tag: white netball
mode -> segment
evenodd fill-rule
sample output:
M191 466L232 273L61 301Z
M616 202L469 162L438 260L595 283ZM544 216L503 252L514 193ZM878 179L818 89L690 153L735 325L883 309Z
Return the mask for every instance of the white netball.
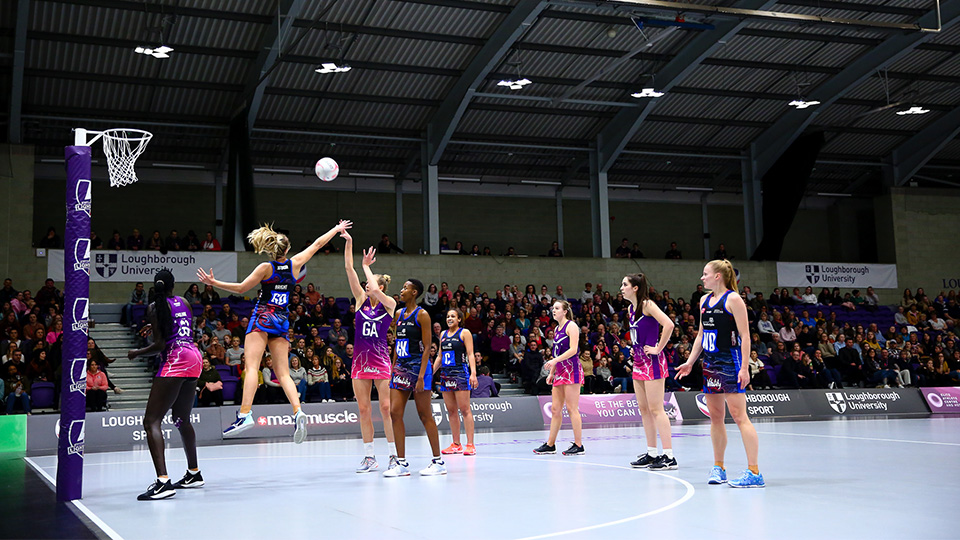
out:
M334 180L339 175L339 167L336 161L329 157L324 157L317 162L315 168L315 173L322 181L329 182Z

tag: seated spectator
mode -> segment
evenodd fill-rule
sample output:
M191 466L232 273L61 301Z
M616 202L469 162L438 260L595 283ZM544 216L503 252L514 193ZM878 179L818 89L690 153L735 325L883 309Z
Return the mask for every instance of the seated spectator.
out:
M772 384L764 364L759 358L757 351L751 349L749 368L751 376L751 380L748 389L753 390L772 389Z
M103 248L103 244L102 240L95 231L91 231L90 245L90 249L94 250Z
M35 299L36 305L40 306L42 310L50 306L63 306L63 294L60 290L56 288L54 280L50 278L47 278L43 287L38 290Z
M99 370L99 366L96 360L90 357L93 351L88 350L88 362L86 380L86 408L94 412L99 412L105 410L107 401L107 391L109 387L106 374Z
M126 243L126 248L129 250L138 251L144 249L144 239L141 235L139 230L135 228L130 236L128 236Z
M192 230L188 230L186 239L180 243L186 251L200 251L201 247L201 243L196 233Z
M267 403L281 402L284 398L283 390L273 369L274 364L272 356L268 355L264 361L264 366L261 370L263 378L264 390L264 398Z
M223 364L226 362L226 350L220 342L219 338L215 334L209 338L211 342L207 346L204 352L210 357L211 361L214 365ZM219 324L223 324L218 321Z
M593 389L595 394L609 393L613 393L613 377L610 365L610 359L606 356L595 356L594 361L596 378Z
M243 361L244 350L241 346L241 341L239 337L231 336L229 338L231 347L225 351L225 364L229 366L235 366L236 371L239 371Z
M167 251L179 251L186 247L182 240L178 235L178 230L172 229L164 244Z
M310 306L315 306L319 304L322 300L322 296L315 288L314 283L308 283L307 290L304 294L305 302Z
M122 323L126 325L134 325L135 323L132 317L133 311L133 307L139 305L144 305L148 304L148 295L142 282L137 282L134 289L131 293L128 303L124 306Z
M13 364L5 365L5 376L0 389L0 395L6 394L6 411L8 415L13 414L18 403L26 414L31 414L31 403L26 382L22 376L19 368Z
M875 311L879 308L880 304L880 300L878 295L874 291L873 287L868 287L864 299L864 308L870 311Z
M486 366L480 366L477 371L478 371L477 379L478 383L477 387L471 390L471 398L498 397L498 391L494 382L490 375L490 369Z
M635 259L641 259L646 258L644 254L640 249L638 243L633 243L630 254L630 258Z
M377 252L380 254L388 254L392 252L400 253L401 254L405 252L402 249L391 242L387 234L384 234L381 236L381 240L377 247Z
M299 398L301 402L306 402L306 395L307 385L306 370L301 366L300 355L291 352L289 360L290 365L289 372L291 378L299 394Z
M665 255L665 259L682 259L682 254L677 248L677 243L671 241L670 248Z
M808 310L803 310L799 319L801 323L808 327L816 327L817 323L816 319L810 315Z
M107 245L107 249L114 250L125 250L125 244L118 230L114 230L112 236L108 241Z
M345 349L346 341L349 341L350 333L342 325L341 319L338 318L333 320L333 324L326 337L326 342L331 343L339 343L339 338L342 337L346 340L344 343L344 353Z
M579 360L584 373L583 387L582 392L588 394L594 393L593 390L596 380L596 376L594 372L594 367L593 358L588 348L581 346Z
M474 244L468 254L472 256L480 256L481 252L478 244Z
M335 320L340 318L341 316L339 309L336 305L336 300L333 296L325 298L327 299L322 309L323 319L323 323L332 326Z
M713 258L716 260L725 260L729 259L727 252L723 243L721 243L718 248L715 252Z
M627 238L623 238L620 245L616 249L614 255L615 258L630 258L630 254L631 250L629 246Z
M793 327L789 324L785 324L779 331L779 336L780 340L784 342L787 349L790 349L795 341L797 340L797 335Z
M551 246L552 247L548 250L547 257L563 257L563 252L559 247L559 243L556 241L554 241Z
M45 330L44 325L38 321L38 317L36 313L30 313L27 317L27 322L23 327L23 337L29 340L37 340L37 330Z
M753 333L751 336L751 350L757 351L758 355L766 358L769 354L769 348L767 344L760 340L760 337L758 333Z
M56 343L63 333L63 325L62 318L57 318L54 322L52 328L47 332L46 336L46 340L48 344L52 344Z
M319 356L310 354L310 358L311 368L307 370L307 388L306 392L307 400L312 396L317 396L321 402L333 402L328 370L321 362Z
M217 338L221 344L228 344L231 342L227 340L232 337L230 331L226 329L222 320L218 318L215 321L215 327L212 332L213 336Z
M800 297L801 301L800 303L810 305L814 305L818 303L818 299L816 294L813 291L812 287L808 286Z
M204 407L212 404L218 406L223 406L223 385L219 371L214 368L208 357L204 357L202 365L202 370L197 380L197 392L199 405Z
M217 304L218 305L222 303L219 295L215 289L210 285L205 285L204 291L200 296L200 303L205 306Z
M62 248L61 240L57 233L55 227L49 227L45 236L38 242L37 247L51 249L58 249Z
M146 249L150 250L161 251L165 251L166 247L159 230L155 230L152 235L150 239L147 241L147 245Z
M439 249L441 253L445 251L447 251L451 249L447 238L445 237L441 237L439 245Z
M348 401L353 398L352 381L350 375L350 370L341 358L337 357L334 362L334 366L330 373L332 373L331 382L332 393L336 401Z
M184 294L185 300L192 305L201 304L201 296L198 285L194 283L190 285Z

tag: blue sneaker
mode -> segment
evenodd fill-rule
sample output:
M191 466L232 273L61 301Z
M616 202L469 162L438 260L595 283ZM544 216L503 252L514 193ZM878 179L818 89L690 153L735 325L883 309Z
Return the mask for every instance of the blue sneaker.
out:
M708 484L715 485L720 484L727 483L727 478L726 473L724 469L718 466L714 466L711 470L708 480Z
M244 414L237 412L237 419L223 431L223 435L225 438L235 436L254 425L254 420L252 416L252 412Z
M294 416L295 427L294 440L295 444L301 444L305 439L307 435L307 417L301 407Z
M736 488L761 488L765 487L764 479L763 479L762 474L755 474L747 468L738 479L729 481L728 486Z

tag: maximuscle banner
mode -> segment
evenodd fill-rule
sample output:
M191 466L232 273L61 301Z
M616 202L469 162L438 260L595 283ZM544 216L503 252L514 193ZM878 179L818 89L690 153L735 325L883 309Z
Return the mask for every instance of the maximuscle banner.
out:
M196 272L197 268L212 269L217 278L224 281L237 281L237 254L233 252L196 252L182 251L163 254L158 251L123 251L98 249L91 252L89 235L75 242L65 244L66 250L48 250L48 277L58 281L63 279L65 253L72 255L84 251L88 254L90 282L151 282L156 273L163 269L171 270L176 280L183 283L191 283L196 281Z
M824 287L857 288L864 289L868 287L891 289L897 288L897 270L895 265L885 264L812 263L791 263L777 262L777 279L779 287Z

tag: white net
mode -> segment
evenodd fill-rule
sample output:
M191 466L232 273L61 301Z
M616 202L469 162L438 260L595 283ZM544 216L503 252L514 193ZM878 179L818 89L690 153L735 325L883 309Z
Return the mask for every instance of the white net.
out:
M152 137L151 133L142 130L127 128L120 128L103 131L103 147L106 158L111 187L116 187L128 185L138 181L134 166L137 158L142 154Z

